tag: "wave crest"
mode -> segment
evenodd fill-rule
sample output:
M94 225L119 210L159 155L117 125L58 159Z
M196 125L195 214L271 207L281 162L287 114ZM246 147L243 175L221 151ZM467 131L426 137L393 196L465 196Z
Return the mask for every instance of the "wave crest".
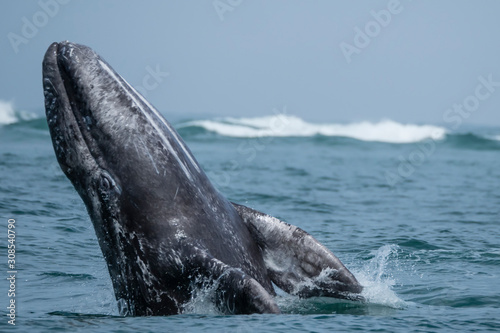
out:
M392 143L409 143L416 142L431 138L435 140L443 139L447 132L445 128L431 125L425 125L403 124L389 120L384 120L376 123L364 122L345 124L325 123L321 124L309 123L298 117L279 114L279 115L251 118L224 118L212 120L198 120L180 124L179 128L194 127L199 127L223 136L245 138L268 137L306 137L317 136L346 137L364 141L372 141Z

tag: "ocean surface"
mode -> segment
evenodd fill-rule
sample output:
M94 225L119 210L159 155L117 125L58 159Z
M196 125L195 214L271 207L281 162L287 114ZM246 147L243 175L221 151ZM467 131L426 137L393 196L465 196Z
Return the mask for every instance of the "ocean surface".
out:
M476 127L451 129L433 124L402 124L388 120L375 123L363 122L352 124L314 124L281 112L260 118L178 119L173 123L211 179L229 199L272 215L304 229L333 251L364 285L365 303L324 298L300 299L278 291L277 302L283 311L283 315L221 315L204 299L193 300L190 313L166 317L119 317L108 272L84 204L60 169L55 157L45 120L42 116L16 112L6 102L0 106L0 221L1 234L0 331L39 332L331 332L339 331L412 332L500 331L500 128ZM15 219L16 271L16 326L9 325L7 314L9 284L7 271L8 219Z

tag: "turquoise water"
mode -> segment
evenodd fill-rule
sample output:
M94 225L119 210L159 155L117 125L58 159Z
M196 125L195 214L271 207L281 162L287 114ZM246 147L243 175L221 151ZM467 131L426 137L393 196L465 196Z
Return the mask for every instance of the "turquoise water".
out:
M357 128L342 128L348 133L341 136L329 132L333 127L299 136L311 128L289 117L289 124L298 126L297 132L281 132L262 138L256 137L264 119L257 119L251 124L233 120L205 122L176 122L176 127L211 178L229 199L275 216L306 230L335 253L365 286L366 304L325 298L301 299L278 292L277 302L285 314L278 315L225 316L216 313L211 305L201 299L193 301L191 313L167 317L128 318L119 316L106 266L83 203L59 168L54 155L45 119L23 120L0 126L0 218L3 238L0 252L4 258L1 271L0 296L1 310L0 331L47 332L65 331L80 332L255 332L410 331L414 332L500 331L500 145L498 128L476 128L458 133L419 127L420 134L433 133L425 139L404 140L394 131L386 140L387 128L379 124L380 139L359 138ZM7 225L9 218L16 219L16 327L7 324Z

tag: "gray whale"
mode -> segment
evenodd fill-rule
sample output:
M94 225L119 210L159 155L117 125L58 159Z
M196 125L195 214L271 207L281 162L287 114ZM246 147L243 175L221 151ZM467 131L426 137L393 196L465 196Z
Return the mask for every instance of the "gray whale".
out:
M336 256L303 230L250 208L229 202L212 184L179 135L157 110L90 48L67 41L50 45L43 60L43 82L47 120L56 156L61 168L85 203L106 261L121 314L137 316L180 314L198 288L209 286L214 290L213 301L222 312L238 314L263 313L279 313L272 282L285 291L302 297L323 296L360 300L361 285Z

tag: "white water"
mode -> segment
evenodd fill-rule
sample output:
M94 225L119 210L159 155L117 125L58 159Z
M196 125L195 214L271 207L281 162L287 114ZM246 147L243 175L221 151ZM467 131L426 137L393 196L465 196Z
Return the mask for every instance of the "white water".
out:
M14 107L12 102L7 102L0 99L0 125L6 125L15 123L24 120L29 120L37 118L37 115L24 111L16 111Z
M0 125L5 124L9 124L14 123L18 121L17 116L16 118L12 104L12 103L7 102L3 101L0 100Z
M280 137L308 137L317 135L347 137L365 141L373 141L393 143L409 143L421 141L430 138L437 140L443 139L447 132L445 128L431 125L425 125L403 124L389 120L384 120L376 123L366 122L362 122L346 124L324 123L315 124L307 122L300 118L295 116L279 115L251 118L224 118L213 120L205 120L193 121L182 124L178 127L184 127L197 126L224 136L253 138L258 137L267 137L271 136Z
M384 245L372 254L375 256L358 272L353 271L353 273L364 288L362 294L369 303L387 306L394 308L404 308L407 304L405 301L399 298L392 288L397 282L390 271L387 267L391 260L391 256L397 255L398 247L395 245Z
M398 266L397 254L399 249L398 245L385 245L373 252L374 257L369 262L365 263L361 269L352 271L364 289L361 295L365 298L368 305L370 304L395 309L400 309L405 308L410 305L398 296L392 289L397 283L393 273L394 266ZM303 299L296 296L289 295L274 285L278 295L276 298L277 304L284 313L315 313L317 306L322 306L330 304L346 302L345 300L340 300L333 298L317 298ZM213 302L215 295L216 284L208 282L202 283L202 287L197 288L191 299L184 307L184 314L196 314L219 315L221 314ZM317 279L321 279L320 275Z

